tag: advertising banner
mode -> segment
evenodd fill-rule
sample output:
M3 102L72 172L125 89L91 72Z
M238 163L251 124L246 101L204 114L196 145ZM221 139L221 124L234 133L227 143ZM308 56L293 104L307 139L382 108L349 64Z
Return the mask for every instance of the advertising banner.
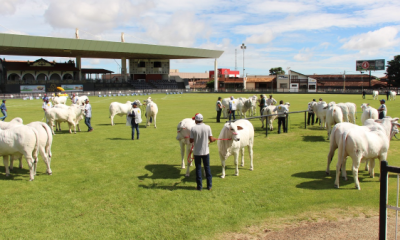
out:
M356 63L356 71L368 71L385 70L385 59L378 59L376 60L357 60Z
M45 85L20 85L20 92L23 93L45 93L46 87L45 89Z
M77 91L83 91L83 85L81 84L79 85L61 85L61 86L66 92Z

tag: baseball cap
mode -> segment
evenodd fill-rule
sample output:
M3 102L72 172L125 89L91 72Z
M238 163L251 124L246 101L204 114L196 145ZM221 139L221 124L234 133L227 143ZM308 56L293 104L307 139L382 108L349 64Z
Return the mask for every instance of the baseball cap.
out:
M200 113L196 113L194 117L192 117L192 120L195 120L195 117Z
M316 101L316 99L313 99L313 101Z
M386 101L383 99L379 101L384 102Z
M133 102L132 105L137 105L137 102Z
M199 113L200 114L196 114L195 119L197 121L203 121L203 115Z

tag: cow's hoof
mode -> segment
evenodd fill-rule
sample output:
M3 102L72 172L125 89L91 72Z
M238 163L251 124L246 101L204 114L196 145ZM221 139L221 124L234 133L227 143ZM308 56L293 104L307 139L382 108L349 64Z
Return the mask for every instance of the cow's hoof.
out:
M181 169L185 169L185 166L181 166Z
M33 181L35 179L31 179L28 181Z
M239 173L235 173L234 176L239 176Z
M221 178L225 178L225 176L223 175L221 175Z
M189 177L191 175L189 174L185 174L186 177Z
M73 133L76 134L76 132Z
M251 168L250 167L250 171L253 171L255 169Z
M338 189L339 189L339 186L335 184L334 187Z
M328 177L329 175L331 174L327 171L325 172Z
M358 186L354 187L358 190L362 190L361 189L359 186L357 187Z
M52 175L52 172L50 172L46 174L51 175Z
M241 164L241 167L244 167L244 164Z
M6 174L6 177L9 177L10 175L11 174Z

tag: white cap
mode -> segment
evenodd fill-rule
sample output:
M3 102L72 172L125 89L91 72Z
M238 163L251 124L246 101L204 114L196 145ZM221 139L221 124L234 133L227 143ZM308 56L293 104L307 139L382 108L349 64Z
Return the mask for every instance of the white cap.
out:
M195 118L196 121L203 121L203 115L199 113L199 114L196 115Z

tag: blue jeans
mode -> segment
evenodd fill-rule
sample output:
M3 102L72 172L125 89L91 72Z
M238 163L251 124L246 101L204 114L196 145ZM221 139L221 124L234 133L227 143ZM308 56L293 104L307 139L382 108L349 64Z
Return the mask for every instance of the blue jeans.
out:
M229 116L229 120L231 120L231 116L233 116L233 120L235 120L235 110L231 110L231 114Z
M203 165L205 170L207 182L207 189L210 189L212 186L212 178L210 166L209 154L205 155L196 155L194 156L196 171L196 175L197 189L200 190L202 189L202 173L201 162L203 159Z
M7 116L7 111L3 110L0 112L2 112L4 116L2 117L0 117L0 118L3 122Z
M132 141L134 138L135 132L135 128L137 132L137 139L139 139L139 133L140 135L139 128L139 124L134 123L130 123L132 124Z
M85 117L85 124L87 125L88 129L88 131L92 129L93 129L91 125L91 118L89 117Z

